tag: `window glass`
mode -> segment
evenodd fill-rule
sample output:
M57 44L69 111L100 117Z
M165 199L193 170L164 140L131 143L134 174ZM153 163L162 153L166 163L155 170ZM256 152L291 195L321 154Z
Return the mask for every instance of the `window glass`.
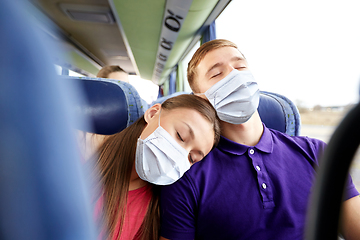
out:
M187 78L187 67L189 62L196 51L200 46L200 41L198 41L182 61L183 69L182 68L184 79L184 91L187 92L192 92L192 91L188 83Z

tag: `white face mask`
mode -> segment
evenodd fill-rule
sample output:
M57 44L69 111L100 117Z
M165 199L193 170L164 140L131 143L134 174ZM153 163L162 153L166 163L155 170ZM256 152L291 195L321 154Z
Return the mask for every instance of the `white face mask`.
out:
M164 129L160 125L160 115L159 118L159 127L151 134L147 138L143 140L140 137L137 142L135 165L136 171L141 179L157 185L168 185L173 183L179 179L190 167L190 163L188 159L188 152L178 144L174 138Z
M203 94L205 95L216 110L218 115L221 120L232 124L242 124L249 120L258 107L259 101L259 91L257 83L255 81L253 76L250 71L239 71L235 69L224 78L215 84Z

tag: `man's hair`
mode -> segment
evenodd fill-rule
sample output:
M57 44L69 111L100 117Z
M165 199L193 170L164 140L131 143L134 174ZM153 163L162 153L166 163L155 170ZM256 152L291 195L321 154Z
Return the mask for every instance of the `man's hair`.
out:
M197 50L188 64L187 75L188 81L190 86L193 91L194 92L198 92L198 87L195 81L196 75L196 68L199 64L204 58L208 52L212 51L212 50L224 47L232 47L238 50L239 50L236 44L228 40L222 39L217 39L205 43L200 46ZM240 51L239 52L244 56Z
M127 73L127 72L117 65L108 65L110 66L105 66L98 72L97 77L102 78L108 78L109 74L115 72L122 72Z

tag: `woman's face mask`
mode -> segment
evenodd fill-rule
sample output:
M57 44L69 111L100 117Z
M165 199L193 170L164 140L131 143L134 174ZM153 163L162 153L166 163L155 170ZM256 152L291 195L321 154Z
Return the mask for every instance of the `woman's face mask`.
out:
M173 183L179 179L190 167L190 163L188 159L188 152L176 142L174 138L164 129L160 125L160 114L159 116L159 125L157 129L145 139L143 141L140 137L137 142L135 164L135 168L137 173L141 179L157 185L168 185Z
M203 93L214 107L216 110L218 115L221 120L232 124L242 124L249 120L258 107L259 101L259 91L257 83L255 81L253 76L250 71L239 71L235 69L224 78L215 84L204 93Z

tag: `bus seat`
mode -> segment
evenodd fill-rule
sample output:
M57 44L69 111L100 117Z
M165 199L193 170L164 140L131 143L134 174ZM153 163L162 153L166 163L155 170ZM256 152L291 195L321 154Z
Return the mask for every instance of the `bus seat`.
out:
M282 132L287 134L291 136L299 136L300 134L301 121L299 112L296 106L287 98L279 94L264 91L260 91L260 100L258 110L260 116L264 124L268 127Z
M184 94L190 94L190 92L175 92L175 93L165 96L159 98L153 101L150 105L151 106L155 104L160 103L160 104L169 98Z
M0 231L1 239L23 240L28 239L44 240L51 239L70 239L89 240L97 238L96 228L93 219L89 191L82 168L73 129L75 119L72 115L69 107L74 96L78 96L74 88L58 80L50 53L54 53L56 47L45 41L48 37L37 26L34 18L28 15L31 10L28 1L0 1L0 30L1 34L0 43L1 52L0 59L1 66L0 83L0 189Z
M296 106L287 98L279 94L264 91L260 91L260 100L258 110L260 116L264 124L268 127L279 131L287 134L291 136L296 136L300 135L300 129L301 125L300 116L299 112ZM158 99L154 101L151 105L157 103L161 103L167 99L181 94L187 94L184 92L178 92L171 95L165 96Z
M67 76L63 78L73 81L78 82L86 97L86 101L79 102L79 106L73 106L77 115L88 118L91 123L90 128L82 129L83 124L77 129L88 132L105 135L110 135L119 132L134 122L145 113L148 107L146 102L141 99L136 89L131 84L121 81L103 78L75 77L69 77Z

